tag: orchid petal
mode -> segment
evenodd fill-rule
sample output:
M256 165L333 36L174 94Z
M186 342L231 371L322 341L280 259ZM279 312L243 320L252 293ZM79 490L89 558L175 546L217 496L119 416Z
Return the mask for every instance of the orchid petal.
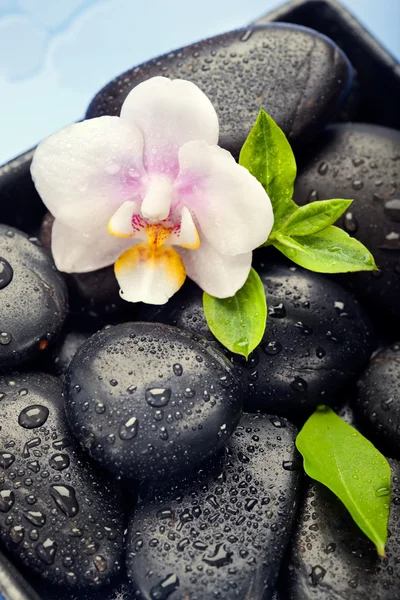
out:
M142 302L159 305L165 304L173 294L177 292L185 281L186 273L182 260L175 250L170 247L155 248L145 243L141 243L122 254L115 263L115 274L120 287L120 294L123 299L132 302Z
M108 232L114 236L121 238L129 238L136 237L142 239L146 239L145 229L146 223L141 219L139 220L144 222L142 223L137 223L137 214L140 208L140 204L132 201L126 201L121 205L108 222ZM134 231L132 220L134 216L136 226Z
M178 245L184 248L192 249L193 250L198 248L200 244L200 240L199 235L191 214L187 207L183 207L181 215L181 223L178 231L173 231L168 238L168 243L172 245Z
M182 146L179 151L179 160L180 170L175 185L175 189L182 202L189 206L196 217L204 236L221 254L234 255L248 253L266 241L271 231L274 220L272 207L269 197L260 183L248 170L237 164L229 152L217 146L212 147L201 141L193 141Z
M124 201L135 199L140 190L142 172L143 136L136 126L117 117L104 116L71 125L49 137L39 144L32 161L31 172L36 187L44 203L56 219L68 226L86 233L102 226L106 229L108 221Z
M137 126L143 133L145 145L144 150L144 164L149 173L157 172L175 176L178 171L178 149L187 142L193 140L204 140L210 144L217 144L219 132L218 117L212 104L205 94L192 82L184 80L172 80L162 77L154 77L137 85L128 95L121 109L121 118L130 122Z
M111 236L106 230L97 230L87 234L74 230L63 224L57 219L53 222L52 235L52 252L55 263L58 270L68 273L84 273L93 271L104 267L113 264L120 254L136 243L131 239L122 239Z
M232 297L244 284L250 271L252 258L251 252L234 256L225 256L221 254L202 236L199 248L195 251L179 248L178 251L184 263L188 277L194 281L207 293L218 298Z

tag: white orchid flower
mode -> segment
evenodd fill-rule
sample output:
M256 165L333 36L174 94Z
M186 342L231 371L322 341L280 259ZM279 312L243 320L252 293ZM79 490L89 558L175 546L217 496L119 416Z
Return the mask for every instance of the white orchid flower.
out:
M44 203L55 218L52 233L52 251L57 269L70 273L89 272L115 263L115 274L121 289L120 294L127 301L163 304L181 287L187 275L209 294L221 298L233 296L244 284L251 268L252 250L267 240L273 224L272 204L261 184L244 168L238 165L229 152L217 146L219 132L218 117L209 99L197 86L188 81L155 77L136 86L128 95L122 107L120 117L105 116L70 125L41 142L34 155L31 169L33 180Z

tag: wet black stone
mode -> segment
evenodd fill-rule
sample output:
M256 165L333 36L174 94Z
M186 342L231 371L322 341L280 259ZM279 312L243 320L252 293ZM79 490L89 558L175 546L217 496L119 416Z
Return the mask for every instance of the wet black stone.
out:
M263 24L274 21L297 24L311 28L327 36L337 44L346 54L355 70L356 89L351 92L356 96L356 121L364 123L373 123L390 127L400 128L400 116L398 108L400 100L400 75L397 61L362 24L340 3L336 0L292 0L283 4L257 20L255 24ZM391 19L391 14L388 10L386 18ZM350 97L350 103L353 104L354 98Z
M340 276L340 281L357 295L374 320L385 322L391 333L400 329L400 132L372 125L354 124L340 124L329 127L317 143L299 157L299 172L295 189L295 201L302 205L311 200L334 198L354 198L353 204L337 224L365 244L373 254L380 271Z
M247 361L242 357L224 351L241 373L241 382L245 389L245 409L277 414L294 418L307 416L315 406L322 403L333 405L344 401L343 392L362 371L376 345L375 337L370 322L355 298L347 291L326 277L295 266L277 262L268 254L264 265L261 252L256 260L255 266L263 281L267 297L269 314L266 331L259 347L254 350ZM186 285L164 308L151 307L146 309L149 315L153 312L157 319L175 325L212 340L202 309L202 292L196 285ZM214 338L213 344L223 350Z
M122 550L123 522L121 499L118 486L85 459L70 432L65 417L60 383L52 376L35 374L0 376L0 448L3 459L6 454L14 459L0 461L0 545L19 563L51 583L79 588L98 587L108 584L119 571ZM27 414L31 415L30 429L21 424L21 414L25 419ZM42 418L38 419L37 406L41 407Z
M250 598L272 599L281 559L290 536L297 500L301 469L294 443L296 431L286 420L274 417L246 414L235 432L218 458L190 479L168 482L168 489L147 490L135 510L128 530L127 566L128 574L138 595L144 598L176 600L199 600L215 598L226 600Z
M309 29L283 24L269 24L234 31L197 43L147 62L122 74L102 89L91 102L86 116L90 118L107 114L119 115L122 104L130 90L139 83L151 77L159 75L168 77L189 79L198 85L209 97L216 109L220 120L220 144L237 155L255 121L261 105L273 117L291 140L303 140L332 119L346 96L351 82L352 74L350 64L341 50L327 38Z
M293 600L364 600L368 598L376 600L400 600L399 580L400 574L400 464L396 461L391 460L393 492L389 522L389 536L386 548L386 559L379 558L375 547L358 528L341 502L326 488L318 483L310 485L298 522L287 571L283 573L282 580L286 582L286 594Z
M125 323L104 329L93 336L79 349L72 362L66 377L66 411L71 426L76 436L93 457L118 476L156 478L193 468L216 452L234 431L241 414L242 398L230 364L219 352L200 344L179 329L150 323Z
M368 367L357 382L357 398L354 410L361 424L364 428L369 438L384 452L389 456L400 459L400 397L399 393L400 385L400 345L396 344L379 352L371 361Z
M33 155L34 148L1 166L0 167L0 222L31 233L39 226L42 216L45 211L44 206L34 186L30 172L30 167Z
M51 344L61 330L68 309L67 293L64 281L55 269L54 264L47 252L25 234L11 227L0 225L0 278L2 282L0 286L0 368L13 366L28 360L40 357L41 352ZM13 272L10 279L10 268Z

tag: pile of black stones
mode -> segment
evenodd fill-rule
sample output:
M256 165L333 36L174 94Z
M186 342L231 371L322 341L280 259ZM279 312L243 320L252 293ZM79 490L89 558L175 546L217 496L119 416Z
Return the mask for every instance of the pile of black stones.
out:
M221 119L220 144L237 156L261 104L283 129L294 147L300 165L294 198L299 204L332 197L355 198L338 225L367 245L376 258L379 272L329 277L307 271L287 262L270 249L256 250L254 260L268 298L269 314L265 336L247 360L227 352L210 333L203 314L201 290L190 281L163 308L122 302L111 267L90 274L66 276L55 269L50 250L52 218L40 205L32 186L24 181L24 197L10 209L13 189L2 196L1 180L14 168L16 180L23 179L18 162L0 169L0 324L0 548L44 600L82 599L135 600L354 599L394 600L400 598L400 345L395 343L400 327L400 131L350 120L357 109L353 67L339 46L316 31L295 25L268 23L220 35L135 67L108 84L91 102L86 116L117 115L128 92L141 81L156 75L191 79L210 97ZM389 458L393 474L393 492L386 559L379 559L371 542L356 528L345 509L329 490L303 476L302 462L293 442L300 427L319 404L330 405L364 433ZM25 212L26 194L37 208L33 220Z

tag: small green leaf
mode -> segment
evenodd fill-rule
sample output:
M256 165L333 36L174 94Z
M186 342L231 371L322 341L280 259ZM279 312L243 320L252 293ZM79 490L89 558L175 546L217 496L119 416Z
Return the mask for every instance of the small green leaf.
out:
M317 201L297 208L287 219L282 225L280 231L291 236L307 236L321 231L327 227L334 224L337 220L347 209L351 204L353 200L334 199L329 200Z
M319 407L307 421L298 435L295 443L304 459L304 467L307 474L327 487L343 502L355 522L375 545L380 556L385 556L385 548L391 496L391 474L390 467L385 457L364 437L356 430L341 419L329 407Z
M309 270L324 273L338 273L377 270L373 256L363 244L350 236L342 230L334 226L330 226L317 233L305 236L290 236L280 232L276 233L271 243L281 252L295 263Z
M282 221L296 209L296 205L292 200L296 175L296 164L292 149L283 132L269 115L261 107L258 117L241 150L239 160L239 164L247 168L250 172L264 187L271 201L275 219L273 231L279 229Z
M207 322L212 333L222 345L232 352L243 355L247 359L249 355L260 342L264 334L266 324L267 310L266 297L263 285L257 272L252 268L244 285L232 298L218 299L203 292L203 306Z

